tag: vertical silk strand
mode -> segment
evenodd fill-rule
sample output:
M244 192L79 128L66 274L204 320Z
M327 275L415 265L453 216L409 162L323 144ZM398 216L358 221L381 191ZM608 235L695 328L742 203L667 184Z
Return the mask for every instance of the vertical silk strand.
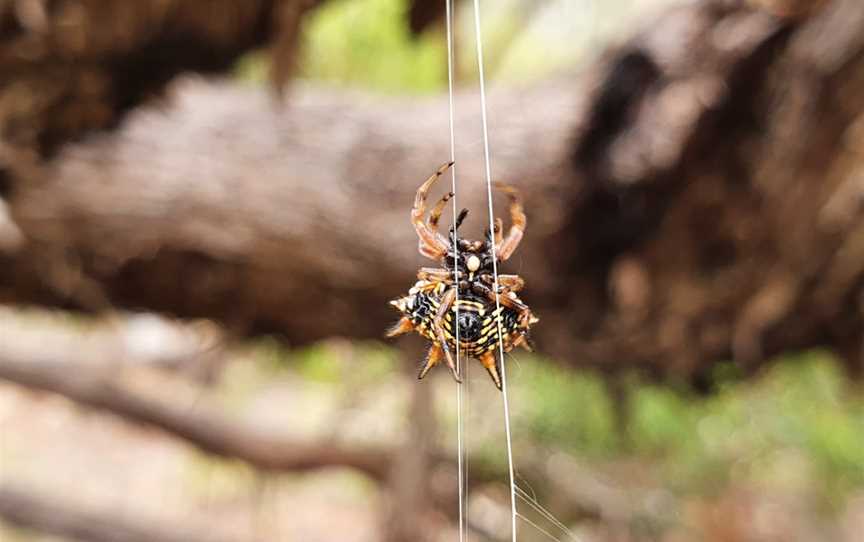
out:
M484 151L486 185L489 216L490 232L494 232L494 217L492 197L491 174L486 100L480 12L479 0L473 0L475 29L475 38L480 89L481 111ZM500 316L496 319L499 341L499 361L502 384L502 388L510 488L511 512L511 536L512 542L516 542L517 537L516 522L517 517L516 508L516 489L513 460L511 429L505 364L504 359L503 336ZM494 233L490 233L491 241L494 282L493 286L496 297L496 314L500 314L500 302L497 296L499 291L496 250Z
M454 105L453 90L454 68L453 25L453 9L452 0L445 0L446 6L447 62L448 70L448 92L450 143L450 159L454 164L451 170L453 201L453 227L455 228L457 217L457 194L455 154ZM464 406L463 385L456 383L457 415L457 452L458 474L458 518L459 542L465 542L467 532L465 515L466 481L466 468L464 440L464 419L463 414ZM458 323L459 301L458 283L456 289L455 312L456 362L457 372L465 383L466 380L460 357L460 332ZM458 245L456 241L456 233L454 228L452 243L454 250L454 277L458 272Z

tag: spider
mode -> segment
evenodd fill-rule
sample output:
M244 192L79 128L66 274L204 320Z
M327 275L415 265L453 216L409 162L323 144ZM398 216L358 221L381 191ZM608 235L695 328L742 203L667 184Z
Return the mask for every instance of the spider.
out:
M526 221L519 194L514 188L500 183L494 185L510 199L511 227L506 237L502 237L503 221L496 217L491 233L487 228L484 241L468 240L457 236L457 231L468 213L468 209L462 209L450 230L450 240L437 231L439 219L453 193L449 192L439 200L425 220L427 195L433 183L454 164L450 162L443 165L419 187L411 214L411 221L419 237L419 253L441 263L441 268L422 267L417 274L418 280L406 295L389 301L403 316L386 334L391 337L414 331L433 342L419 374L420 380L444 358L456 382L462 382L453 357L453 349L457 348L454 321L458 322L459 354L479 359L500 391L502 386L498 362L495 353L500 337L505 353L520 345L530 351L532 346L529 334L530 325L539 321L515 293L524 287L524 280L517 275L499 274L497 293L495 289L492 244L494 238L496 260L502 262L510 258L523 237Z

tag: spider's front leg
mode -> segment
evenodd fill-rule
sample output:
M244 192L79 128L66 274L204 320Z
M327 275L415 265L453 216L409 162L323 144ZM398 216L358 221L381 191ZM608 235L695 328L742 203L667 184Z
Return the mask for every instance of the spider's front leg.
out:
M415 197L415 202L411 212L411 221L419 237L419 249L420 253L434 260L440 260L446 255L449 248L449 243L437 230L437 222L447 198L437 205L429 219L429 224L423 220L426 212L426 200L429 190L434 182L453 165L453 161L443 165L419 187Z
M452 192L448 192L440 199L430 213L428 218L427 223L433 230L437 231L441 215L448 201L453 197L454 193Z
M446 315L451 308L456 297L457 292L455 288L450 287L442 297L437 311L434 317L432 326L437 340L437 342L444 354L445 359L455 380L460 383L462 382L445 335L442 324Z
M496 188L504 192L510 198L510 204L511 226L505 238L498 244L496 243L498 249L496 256L499 261L504 261L510 258L510 257L518 246L523 236L527 222L519 193L515 188L501 183L495 183Z

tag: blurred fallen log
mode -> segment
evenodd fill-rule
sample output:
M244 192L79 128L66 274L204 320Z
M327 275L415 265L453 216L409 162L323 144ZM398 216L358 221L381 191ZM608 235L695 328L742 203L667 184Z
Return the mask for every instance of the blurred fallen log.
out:
M109 510L95 510L81 507L74 499L59 499L55 496L39 494L24 488L5 483L0 486L0 519L11 525L82 542L238 542L242 539L214 532L212 527L170 524L165 524L164 520L156 521L151 518L135 517L127 511Z
M824 346L841 353L851 370L862 372L860 288L863 273L860 166L864 128L864 5L854 0L835 0L805 16L779 17L743 1L705 0L673 8L625 44L611 50L583 78L563 78L528 89L496 92L490 99L493 174L522 188L529 217L527 237L508 269L527 278L526 297L542 320L536 328L540 350L570 364L612 371L636 368L658 376L672 374L705 384L716 362L734 358L746 372L785 350ZM274 110L265 91L188 81L169 92L170 107L136 110L118 130L62 147L55 158L11 171L7 181L8 222L17 234L0 255L0 301L93 310L116 306L216 319L246 333L276 332L294 345L334 336L376 338L394 317L385 301L404 289L421 263L406 216L415 186L449 154L445 99L399 100L294 87L290 108ZM478 133L475 96L461 95L459 133ZM464 188L481 175L479 157L467 143L459 158ZM472 225L484 222L477 183L459 201L474 210Z
M251 428L204 409L189 410L176 407L165 401L147 397L124 387L116 376L117 367L89 367L85 365L59 362L22 360L0 352L0 379L33 389L59 394L77 403L116 415L133 422L154 427L181 439L205 452L241 460L263 470L306 471L332 467L353 468L376 479L383 479L389 471L389 454L384 451L351 447L337 443L303 443Z

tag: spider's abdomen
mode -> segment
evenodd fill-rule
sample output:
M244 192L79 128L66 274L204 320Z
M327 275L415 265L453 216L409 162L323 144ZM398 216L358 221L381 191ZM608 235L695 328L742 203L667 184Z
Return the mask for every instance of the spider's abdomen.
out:
M453 322L458 319L459 337L460 350L469 356L477 357L486 352L494 350L498 347L499 339L499 326L503 337L504 351L512 350L513 342L520 334L517 328L517 312L505 307L496 308L495 304L487 301L465 300L460 299L446 316L443 325L445 336L450 344L455 345L456 341Z
M477 357L498 347L499 337L499 322L503 337L504 351L510 351L513 347L513 343L521 334L518 328L518 312L503 306L497 309L493 302L472 298L456 300L443 320L442 327L445 338L451 347L456 346L456 326L454 322L458 321L458 329L460 352L468 356ZM407 317L418 333L433 342L437 341L434 331L433 322L440 305L441 290L437 289L423 289L419 282L417 287L396 302L397 308Z
M463 310L457 313L453 311L457 321L457 327L460 339L467 341L475 341L479 339L481 335L482 324L483 318L477 312L469 310ZM448 318L445 322L445 329L452 326L452 318Z

